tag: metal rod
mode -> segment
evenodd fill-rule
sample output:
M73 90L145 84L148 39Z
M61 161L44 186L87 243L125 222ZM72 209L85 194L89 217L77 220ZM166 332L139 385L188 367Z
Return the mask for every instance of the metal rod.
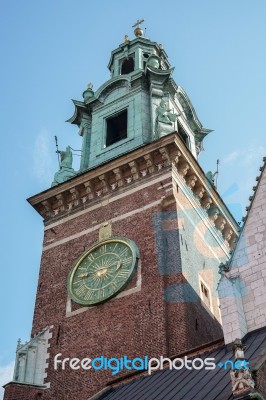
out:
M60 157L59 156L60 152L58 146L58 141L57 136L54 136L56 145L56 150L57 148L56 152L58 156L58 157L59 169L60 167Z
M216 189L217 187L218 178L219 170L219 163L220 163L219 159L217 159L217 163L216 178Z

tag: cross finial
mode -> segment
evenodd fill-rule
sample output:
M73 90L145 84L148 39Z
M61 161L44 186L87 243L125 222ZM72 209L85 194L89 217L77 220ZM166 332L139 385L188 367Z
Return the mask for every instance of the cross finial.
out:
M144 19L139 20L138 18L137 22L131 27L135 28L134 31L134 33L136 37L140 37L142 36L144 32L143 31L140 27L140 23L141 25L144 21Z
M144 21L144 19L139 20L139 18L134 25L133 23L133 27L132 25L133 29L134 27L138 27L139 29L139 25L143 23Z

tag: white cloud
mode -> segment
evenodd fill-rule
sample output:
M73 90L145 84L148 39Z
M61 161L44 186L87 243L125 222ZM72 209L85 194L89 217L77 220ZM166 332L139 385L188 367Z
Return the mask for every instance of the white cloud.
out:
M43 129L37 136L34 144L33 163L33 173L40 183L47 185L51 184L53 177L54 172L55 174L54 168L55 150L55 146L52 141L52 136L47 130Z
M262 146L258 146L258 147L251 146L250 148L242 149L238 149L233 151L223 158L222 161L223 164L232 165L236 166L237 165L241 167L246 167L251 166L256 162L257 164L258 159L262 159L262 157L266 155L266 148Z
M9 364L2 366L0 366L0 400L1 400L3 399L4 389L1 387L5 384L12 380L13 377L14 367L15 362L14 361Z
M226 156L224 158L222 161L224 164L229 164L231 163L238 158L239 154L239 151L234 151L232 152Z

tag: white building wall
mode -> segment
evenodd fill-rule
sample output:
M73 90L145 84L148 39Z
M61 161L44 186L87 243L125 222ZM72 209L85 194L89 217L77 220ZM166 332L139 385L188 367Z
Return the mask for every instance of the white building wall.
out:
M242 338L246 333L257 329L266 326L266 169L264 164L253 201L235 251L232 258L230 271L224 273L219 284L219 292L221 312L225 341L227 344L238 338Z

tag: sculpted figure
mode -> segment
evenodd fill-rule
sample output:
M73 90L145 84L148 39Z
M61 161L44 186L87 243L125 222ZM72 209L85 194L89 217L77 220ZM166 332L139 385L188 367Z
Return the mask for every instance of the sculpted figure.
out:
M235 392L240 391L246 389L250 389L254 388L254 382L249 371L247 370L238 370L240 371L231 370L230 372L232 384L232 391Z
M52 186L55 186L71 178L77 174L72 167L73 156L72 153L70 146L67 146L65 151L57 151L60 155L60 170L55 173L53 183L52 181Z
M156 110L158 123L159 122L161 122L166 124L170 124L176 120L177 117L178 116L169 110L167 108L166 102L163 100L161 100L160 105L159 105Z
M60 169L65 167L66 168L72 168L72 163L73 159L72 152L70 146L67 146L66 151L60 151L60 160L61 158L60 165Z

